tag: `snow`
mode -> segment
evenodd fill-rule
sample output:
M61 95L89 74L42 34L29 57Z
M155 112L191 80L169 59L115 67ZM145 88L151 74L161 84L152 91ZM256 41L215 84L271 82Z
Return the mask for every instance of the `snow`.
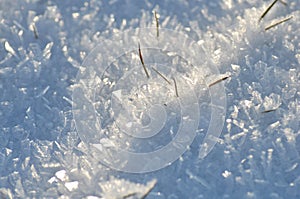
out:
M13 0L0 2L0 198L163 198L167 199L186 198L300 198L299 160L300 144L300 41L299 1L278 1L260 22L260 17L273 1L208 0L178 1L104 1ZM151 78L146 77L137 51L139 41L144 60ZM157 39L154 10L159 14L160 35ZM171 141L171 146L160 155L146 156L152 151L162 150ZM268 30L268 26L290 16L290 20ZM155 68L170 80L170 84L151 68ZM172 78L176 79L178 90L177 98Z

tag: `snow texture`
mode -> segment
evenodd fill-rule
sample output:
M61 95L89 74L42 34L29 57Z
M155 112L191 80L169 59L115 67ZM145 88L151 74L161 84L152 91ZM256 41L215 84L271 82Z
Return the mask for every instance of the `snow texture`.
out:
M143 0L107 1L12 0L0 2L0 194L1 198L143 198L151 199L204 198L300 198L300 37L300 2L289 0L278 1L260 22L259 18L273 1L248 0L250 1L232 0L155 1ZM156 27L153 15L155 9L159 15L160 27L179 31L203 46L207 60L219 69L226 89L227 105L223 131L212 151L203 159L199 158L199 150L209 124L205 115L199 118L204 127L185 153L174 163L158 171L141 174L134 174L119 172L102 165L93 155L79 137L74 121L72 110L72 93L76 83L76 76L84 59L101 41L111 38L121 32L146 27ZM293 16L290 20L268 30L264 28L289 16ZM182 50L198 56L191 48ZM202 110L210 109L204 106Z

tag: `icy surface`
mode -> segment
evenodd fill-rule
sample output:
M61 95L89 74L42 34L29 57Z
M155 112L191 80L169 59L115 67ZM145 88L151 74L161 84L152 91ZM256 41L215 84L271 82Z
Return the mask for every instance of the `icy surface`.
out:
M147 0L137 1L64 1L14 0L0 2L0 182L0 198L164 198L168 199L187 198L300 198L300 192L300 135L300 37L300 1L285 1L287 5L278 1L266 16L259 22L259 18L272 2L255 0L247 1L232 0L164 1L154 3ZM85 68L80 65L90 52L102 41L113 37L125 31L133 31L137 28L156 28L153 9L159 13L160 27L178 31L192 39L200 46L205 54L203 65L213 65L219 69L220 74L206 76L209 85L220 79L225 79L211 87L224 85L227 102L224 127L221 136L210 136L211 141L216 143L210 152L202 153L200 147L208 131L210 118L204 114L200 115L199 123L202 128L196 130L197 136L186 152L172 164L160 170L144 174L134 174L118 172L102 164L90 151L79 135L75 125L72 110L72 94L77 85L76 75ZM266 31L266 27L288 16L294 17L290 20ZM200 56L194 48L181 50L189 53L191 57ZM204 103L199 110L211 114L211 107ZM103 140L102 143L107 146L111 145L111 140ZM161 106L155 106L152 110L154 115ZM202 99L206 100L204 91L199 89L199 94L204 94ZM116 98L124 96L115 91ZM169 140L161 139L161 145ZM149 143L147 150L154 146ZM217 124L212 127L218 128Z
M104 164L117 170L135 173L150 172L163 168L175 161L187 150L197 135L197 131L204 127L200 120L202 114L202 120L209 120L209 126L199 152L199 158L204 158L212 150L223 128L226 102L226 95L222 84L211 86L208 90L209 80L213 75L220 79L219 71L207 58L208 52L203 50L192 40L180 33L160 28L160 37L158 39L152 28L142 28L122 33L110 40L102 41L86 58L82 64L82 68L77 77L73 93L73 110L77 131L80 138L85 144L95 146L98 150L95 155ZM132 49L138 42L146 46L140 49L143 53L143 62L148 67L144 70L137 55L137 50ZM188 50L181 49L192 49L200 54L196 56ZM209 112L200 109L207 105ZM111 53L110 48L117 48ZM180 41L174 44L174 40ZM129 50L124 52L123 48ZM211 99L207 100L209 94ZM208 85L204 84L208 81Z

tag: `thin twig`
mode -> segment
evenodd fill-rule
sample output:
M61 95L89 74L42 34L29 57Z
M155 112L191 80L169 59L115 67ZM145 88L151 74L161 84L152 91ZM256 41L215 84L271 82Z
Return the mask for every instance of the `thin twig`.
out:
M282 0L279 0L283 5L287 6L288 4L288 3Z
M156 184L156 181L155 183L146 193L142 195L140 199L146 199L146 198L149 194L154 188Z
M269 109L271 110L267 110L260 112L263 113L267 113L272 112L278 110L276 109Z
M216 85L216 84L221 82L229 78L229 76L225 76L227 77L224 77L210 84L209 83L209 87Z
M265 30L266 31L276 26L289 20L293 18L293 16L289 16L291 17L288 17L271 25L266 27Z
M174 82L175 89L176 97L179 97L177 85L176 81L174 77L172 77L172 78Z
M38 35L37 29L35 25L36 24L32 24L33 32L36 40L37 39L38 39L39 36Z
M148 78L150 78L149 74L145 65L144 62L141 51L140 47L140 43L138 43L138 48L140 60L141 62L147 77Z
M153 67L151 68L161 77L169 84L171 84L171 82L166 78L168 77L166 77L156 69Z
M122 197L122 199L126 199L130 197L135 196L138 194L136 193L131 193L129 194L128 194Z
M155 10L154 13L156 23L157 37L158 39L159 35L159 20L157 14L157 13Z
M272 4L269 5L269 6L264 12L259 19L259 23L261 21L270 10L276 3L278 0L274 0Z

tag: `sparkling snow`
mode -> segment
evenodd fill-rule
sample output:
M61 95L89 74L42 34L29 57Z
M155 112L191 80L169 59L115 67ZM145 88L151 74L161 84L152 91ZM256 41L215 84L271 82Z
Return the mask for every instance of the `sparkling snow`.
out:
M233 0L152 1L144 0L107 1L11 0L0 2L0 198L7 198L151 198L160 199L199 198L300 198L300 36L300 2L289 0L278 1L266 16L259 23L259 18L273 0L253 0L249 1ZM200 107L201 111L208 114L200 114L199 122L202 127L196 130L197 135L185 152L174 162L166 167L156 171L138 174L120 172L103 165L80 136L74 121L72 106L75 106L72 96L74 89L78 88L77 74L87 72L82 62L98 44L107 39L118 38L125 31L134 32L138 28L151 28L156 31L155 19L153 15L154 9L159 15L160 28L170 29L181 33L194 41L204 55L192 48L180 49L183 53L195 58L203 60L202 66L212 66L218 68L221 74L211 74L207 71L197 68L189 73L190 81L205 102ZM207 88L199 89L205 84L195 80L200 70L209 85L223 78L223 80L214 85L219 92L224 85L226 96L226 111L224 115L224 125L217 122L213 126L212 130L223 127L221 135L209 136L209 141L215 144L211 151L200 150L210 124L212 108L208 102ZM159 144L150 140L144 148L136 144L142 151L158 147L175 136L177 127L166 122L171 131L168 138L159 139ZM115 144L114 140L122 141L116 131L111 140L103 138L100 145L95 145L98 150ZM266 31L266 27L289 16L294 16L290 20ZM113 83L108 79L102 80L95 75L94 82ZM94 103L100 113L106 103ZM131 61L139 64L139 56L131 56ZM126 41L121 39L115 47L121 50L122 44ZM129 147L133 142L123 140L124 148ZM174 46L185 41L172 39ZM106 49L108 45L101 48L113 54L114 49ZM115 93L117 98L122 98L124 93ZM161 100L161 93L157 93L157 101ZM92 95L86 87L82 89L88 94ZM106 119L110 119L109 113L104 112ZM92 134L87 127L85 134ZM153 109L153 116L158 111ZM169 53L169 57L175 56Z

